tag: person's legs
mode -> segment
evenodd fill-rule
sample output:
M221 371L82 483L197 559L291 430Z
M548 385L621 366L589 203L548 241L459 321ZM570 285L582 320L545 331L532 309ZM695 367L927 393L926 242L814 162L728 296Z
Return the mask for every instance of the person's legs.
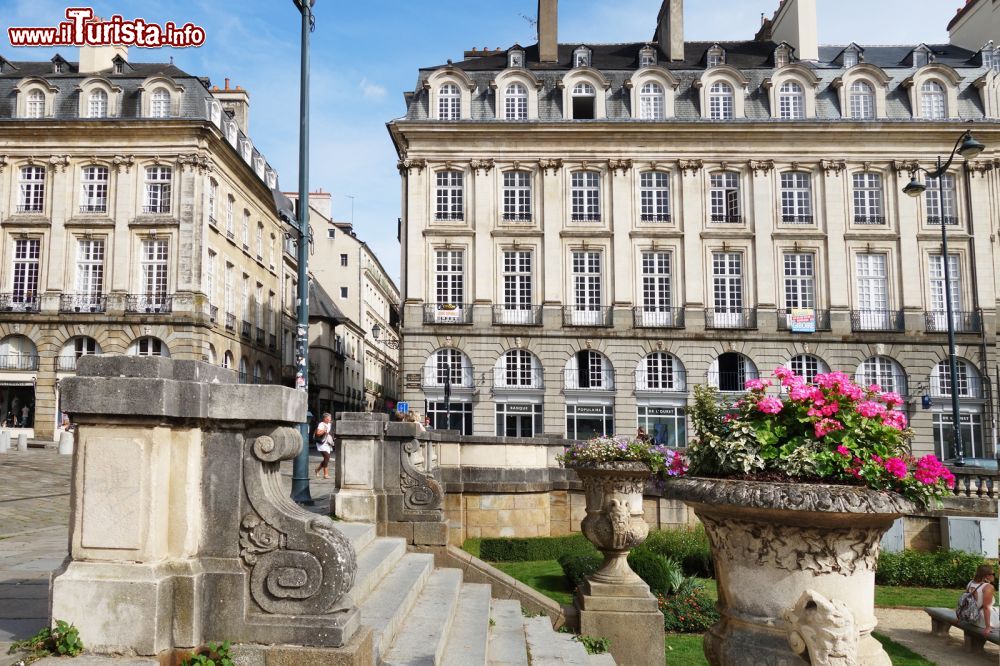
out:
M323 479L329 479L329 473L328 468L331 456L330 452L325 451L322 452L323 458L321 465L323 472Z

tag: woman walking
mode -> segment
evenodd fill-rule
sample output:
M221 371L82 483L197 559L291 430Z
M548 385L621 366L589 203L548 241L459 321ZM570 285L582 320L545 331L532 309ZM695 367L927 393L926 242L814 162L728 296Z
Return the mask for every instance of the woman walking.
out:
M323 458L315 473L318 478L322 470L324 480L329 478L328 467L333 449L332 420L332 415L329 413L323 413L321 422L318 424L314 433L314 441L317 446L317 450L322 454Z

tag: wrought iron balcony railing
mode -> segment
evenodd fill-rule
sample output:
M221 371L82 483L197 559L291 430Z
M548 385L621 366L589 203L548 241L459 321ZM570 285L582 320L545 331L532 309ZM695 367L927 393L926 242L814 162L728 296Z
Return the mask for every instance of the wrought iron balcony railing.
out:
M854 215L854 223L860 225L882 225L886 224L886 217L879 215Z
M541 306L529 305L493 305L493 325L500 325L539 326L542 322L542 310Z
M779 309L777 312L777 329L781 331L792 331L796 329L799 319L806 314L811 311L814 318L814 326L816 331L827 331L831 330L831 315L830 310L805 308L801 309Z
M634 328L663 328L682 329L685 325L685 312L683 308L677 308L658 306L642 306L633 308Z
M687 388L686 373L683 369L672 368L651 372L647 370L635 370L635 391L640 392L673 393L686 392Z
M506 211L502 213L502 221L511 222L531 222L533 218L531 212L510 212Z
M265 330L260 327L256 327L256 344L263 346L265 343L266 338L265 335Z
M167 314L172 312L173 295L164 294L144 294L140 295L130 294L126 296L125 313L131 313L154 314Z
M277 338L276 334L272 333L269 336L268 346L269 350L274 351L277 349Z
M903 310L852 310L851 314L852 320L852 330L856 332L874 331L883 332L903 332L905 328Z
M35 371L38 369L39 359L38 355L16 354L9 354L7 355L0 355L0 370L5 371Z
M811 225L814 221L814 217L811 215L788 215L782 214L781 219L782 223L787 224Z
M564 389L575 390L610 391L615 390L615 378L613 372L601 367L600 371L582 371L578 369L570 369L564 370Z
M227 312L225 316L225 329L229 331L235 331L236 327L236 318L234 314Z
M643 222L648 222L667 223L671 222L671 213L642 213L639 219Z
M252 327L251 322L244 320L241 323L241 337L249 340L252 336Z
M169 214L171 211L171 207L169 203L163 203L165 204L147 205L143 206L143 214Z
M440 367L426 367L423 369L422 382L422 387L427 388L443 388L446 384L450 373L450 383L452 388L472 388L474 385L472 369L467 367L458 367L457 364L450 368L442 366Z
M753 330L757 329L757 308L726 307L726 308L705 309L705 323L706 329L730 329Z
M612 327L613 308L604 306L577 305L563 306L563 320L564 326L581 327Z
M106 304L107 296L100 294L64 294L60 296L60 312L69 313L102 313L106 311Z
M210 323L215 324L218 322L219 309L218 306L210 306Z
M738 214L710 214L710 221L714 223L739 224L743 224L743 216Z
M428 324L472 324L473 307L471 303L434 303L425 305L423 323Z
M108 210L106 202L105 203L83 204L79 205L79 212L82 214L102 214L107 213Z
M956 333L980 333L982 329L982 314L980 310L973 311L952 311L952 321ZM925 311L925 319L926 333L946 333L948 329L948 316L946 311Z
M508 390L539 390L544 388L544 373L542 368L494 368L493 375L493 388Z
M37 296L31 295L8 293L0 293L0 313L7 312L39 312L39 300Z

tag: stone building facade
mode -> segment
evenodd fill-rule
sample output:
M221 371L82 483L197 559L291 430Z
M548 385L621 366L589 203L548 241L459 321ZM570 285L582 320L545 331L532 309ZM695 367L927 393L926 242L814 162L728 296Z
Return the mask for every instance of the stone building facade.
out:
M465 53L463 60L421 69L404 117L389 123L402 179L403 399L426 406L436 425L478 435L586 437L644 427L659 442L684 446L691 386L708 382L728 393L784 364L807 376L832 368L905 395L917 452L947 453L951 434L943 270L954 278L960 392L968 455L995 456L996 234L1000 218L1000 76L992 43L975 48L947 44L899 46L819 45L814 0L787 0L751 41L684 42L681 0L664 0L651 41L622 44L557 44L554 0L539 2L539 45ZM946 205L939 211L936 183L915 200L901 193L917 166L930 167L968 128L988 148L972 163L958 158L942 181ZM941 260L940 224L948 225L949 257Z
M59 381L74 374L78 357L90 354L158 355L207 361L237 370L246 383L280 383L290 360L295 259L285 248L286 223L276 214L277 175L247 136L249 95L241 89L210 87L208 80L188 74L171 64L129 63L124 49L84 49L79 64L57 56L50 62L12 62L0 57L0 330L0 421L32 427L36 437L51 437L61 421ZM20 418L26 405L30 416Z

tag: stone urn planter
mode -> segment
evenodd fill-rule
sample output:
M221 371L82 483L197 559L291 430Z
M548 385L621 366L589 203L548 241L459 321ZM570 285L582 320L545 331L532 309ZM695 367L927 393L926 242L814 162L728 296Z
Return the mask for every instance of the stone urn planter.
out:
M915 510L913 504L898 494L851 486L776 483L690 477L669 481L666 496L686 502L705 526L712 550L718 584L721 619L704 636L704 652L712 666L785 666L796 664L859 666L892 666L889 657L871 634L877 623L874 614L874 580L880 540L896 518Z
M576 471L581 480L586 502L586 515L581 524L581 531L586 537L605 557L599 570L589 577L591 581L615 585L644 583L629 567L627 560L630 550L642 544L648 536L649 528L643 516L643 490L651 472L647 464L636 462L605 462L601 463L578 463L568 466Z

